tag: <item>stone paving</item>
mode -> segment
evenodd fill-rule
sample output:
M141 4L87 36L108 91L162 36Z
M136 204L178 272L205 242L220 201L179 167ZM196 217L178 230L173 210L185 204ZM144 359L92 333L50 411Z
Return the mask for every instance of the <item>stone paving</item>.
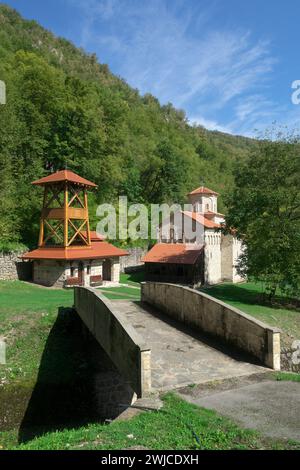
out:
M217 342L208 339L165 316L156 310L138 302L126 300L115 300L113 302L145 341L151 348L152 382L152 388L159 390L168 390L182 387L186 385L203 383L209 381L241 376L267 371L264 367L249 362L249 358L242 357L223 347L222 350Z

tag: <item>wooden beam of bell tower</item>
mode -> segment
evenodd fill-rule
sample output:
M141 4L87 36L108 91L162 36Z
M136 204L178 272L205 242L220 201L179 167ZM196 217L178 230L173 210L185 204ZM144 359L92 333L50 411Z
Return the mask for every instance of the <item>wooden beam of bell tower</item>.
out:
M65 249L67 247L69 242L68 237L69 222L68 215L68 208L69 204L68 199L69 199L68 192L68 182L65 182L64 193L64 245Z
M86 212L86 229L87 241L88 245L91 245L90 227L89 220L88 205L87 188L85 188L84 191L84 204Z
M40 222L40 226L39 237L38 246L40 247L44 245L44 223L43 212L41 213ZM45 207L48 190L47 186L45 186L44 189L43 204L43 208Z

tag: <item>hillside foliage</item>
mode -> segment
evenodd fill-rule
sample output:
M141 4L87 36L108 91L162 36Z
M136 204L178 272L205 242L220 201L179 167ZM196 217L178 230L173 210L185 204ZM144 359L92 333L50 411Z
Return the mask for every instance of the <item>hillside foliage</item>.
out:
M148 93L143 96L120 78L113 75L106 64L99 63L95 54L87 54L63 38L58 38L33 21L24 20L17 12L0 3L0 79L6 83L8 104L0 106L0 179L0 243L22 242L31 247L36 243L42 191L29 185L34 180L56 170L66 167L97 183L98 188L91 196L91 213L95 212L96 205L102 201L114 203L119 195L127 195L130 201L147 203L166 202L184 202L186 193L203 183L225 195L233 184L233 167L236 161L243 159L256 144L254 140L206 131L203 127L190 126L184 112L176 109L171 104L161 105L155 97ZM224 210L222 199L220 209Z
M267 138L259 142L258 149L235 169L235 188L228 198L227 202L229 211L227 221L229 226L235 227L239 236L246 242L244 253L240 261L240 269L242 273L264 283L270 299L274 297L278 288L290 297L300 298L300 150L299 146L300 138L292 133L284 133L280 130L273 129L274 139Z

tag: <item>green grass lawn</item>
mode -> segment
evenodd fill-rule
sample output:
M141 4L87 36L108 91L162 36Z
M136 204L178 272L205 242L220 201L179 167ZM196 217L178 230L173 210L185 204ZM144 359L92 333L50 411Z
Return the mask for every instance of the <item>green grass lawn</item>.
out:
M103 295L109 299L114 300L114 299L133 300L140 300L141 292L139 288L135 287L132 287L122 286L120 287L102 287L98 288Z
M130 274L121 273L120 278L120 283L125 285L118 287L99 287L100 292L106 297L111 300L140 300L141 294L140 282L144 281L144 272L138 272Z
M5 338L7 346L7 366L0 365L0 383L19 379L25 380L30 379L36 375L38 371L40 359L42 353L50 331L55 321L59 310L67 307L71 307L73 303L73 291L58 289L48 289L42 288L26 283L18 281L6 282L2 281L0 284L0 336Z
M300 449L300 444L290 441L281 441L262 438L257 432L241 429L229 420L220 416L212 411L199 408L182 400L171 393L164 395L164 406L161 410L143 413L127 421L114 422L109 425L95 423L82 427L45 434L15 448L22 450L59 450L82 449L86 450L123 449L129 449L136 446L142 446L148 449L157 450L172 449L176 450L185 449L198 450L213 449L217 450L238 449ZM13 448L12 434L6 434L6 446Z
M120 278L120 282L124 284L127 284L135 286L139 286L140 283L144 281L145 277L145 272L143 271L139 271L128 274L124 273L121 273Z
M300 311L296 309L292 309L282 306L278 303L274 305L266 305L263 300L261 285L248 282L247 283L237 284L226 283L206 288L201 290L206 293L223 301L235 307L272 326L280 328L283 332L281 339L283 346L290 346L294 339L300 339Z
M172 394L163 396L164 406L161 410L141 414L128 421L113 422L109 425L99 422L93 411L94 387L91 357L82 340L80 321L71 308L73 301L73 292L68 290L47 289L21 282L0 282L0 335L6 338L7 348L7 365L0 365L0 449L126 449L138 445L151 449L223 449L300 448L299 444L265 439L254 432L242 429L228 420L211 411L205 410L185 402Z
M287 381L300 382L300 374L296 373L282 372L278 372L275 374L275 379L278 381Z
M112 300L129 300L136 301L140 300L140 297L132 295L133 296L127 295L122 294L124 293L112 292L107 292L101 291L101 292L107 299Z

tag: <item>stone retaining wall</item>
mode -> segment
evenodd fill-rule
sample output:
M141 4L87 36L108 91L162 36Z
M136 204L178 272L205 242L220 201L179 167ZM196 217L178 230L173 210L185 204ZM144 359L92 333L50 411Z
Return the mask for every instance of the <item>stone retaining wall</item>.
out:
M158 308L174 319L204 332L220 338L221 340L249 353L267 366L276 370L280 370L280 330L270 327L239 310L224 303L208 295L190 288L167 283L147 282L142 284L142 301L146 302Z
M295 372L296 373L300 373L300 363L299 361L300 357L300 353L297 347L293 348L292 346L289 348L283 347L281 350L281 369L285 371Z
M133 271L134 267L143 266L144 264L141 260L145 254L148 252L147 248L141 248L137 247L135 248L126 248L126 251L130 252L128 256L120 257L120 269L122 273L126 271L126 272L130 272L130 267Z
M24 253L19 251L17 252L3 253L2 251L0 254L0 280L30 280L32 277L32 266L31 262L23 262L19 257Z

